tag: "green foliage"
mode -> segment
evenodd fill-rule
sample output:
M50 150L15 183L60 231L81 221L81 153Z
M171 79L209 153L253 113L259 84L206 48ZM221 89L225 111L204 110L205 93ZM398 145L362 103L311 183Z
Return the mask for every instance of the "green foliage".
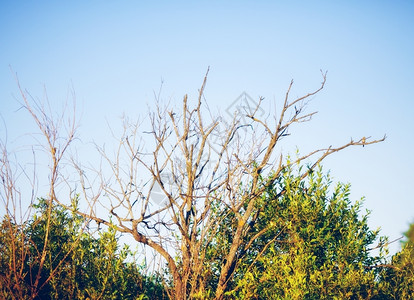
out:
M101 230L95 235L90 233L83 218L56 205L49 212L47 200L40 199L38 203L34 206L36 213L31 220L20 226L10 226L7 216L2 220L0 236L0 249L2 253L0 263L0 294L3 299L21 298L58 299L165 299L166 295L157 277L146 277L141 274L139 266L132 261L132 251L126 246L120 249L115 229L110 226L106 231ZM34 286L35 278L40 272L40 281L36 290L29 288ZM44 266L40 265L41 255L44 249L46 254ZM16 262L21 265L21 269L12 269ZM46 229L49 228L49 239L45 239ZM12 239L25 241L22 243L13 243ZM28 287L22 291L13 286ZM72 204L77 205L77 198ZM16 250L16 245L21 248Z
M373 297L378 291L377 275L379 270L370 266L383 262L382 256L371 257L368 247L378 238L378 231L373 231L368 228L367 221L368 213L360 216L361 201L352 204L349 198L349 185L337 184L331 193L329 176L323 176L321 169L312 172L306 180L294 175L292 169L287 169L278 181L271 185L257 202L255 213L250 221L244 247L239 252L237 265L235 266L233 279L227 292L228 298L247 299L365 299ZM231 241L231 233L236 226L234 214L222 206L214 209L216 215L224 218L208 252L212 266L210 274L210 289L214 290L221 263L220 259L227 250Z
M409 230L405 233L406 239L402 244L402 250L393 256L391 266L383 269L381 275L382 290L381 291L381 299L412 299L414 292L414 223L410 225Z

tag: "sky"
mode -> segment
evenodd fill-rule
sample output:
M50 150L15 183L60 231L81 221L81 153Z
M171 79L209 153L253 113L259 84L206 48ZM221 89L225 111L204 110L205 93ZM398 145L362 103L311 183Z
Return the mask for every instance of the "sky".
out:
M9 151L28 151L32 136L27 134L35 132L34 124L21 104L16 75L21 86L35 99L45 99L45 91L54 111L58 111L75 98L79 124L78 148L93 141L99 144L107 141L108 127L122 125L122 115L132 119L145 117L159 90L163 101L179 106L185 93L195 100L208 67L210 68L205 96L209 106L224 111L244 92L254 99L265 98L265 105L280 106L290 82L294 79L293 96L298 96L318 88L322 78L320 70L328 72L325 89L311 99L310 108L319 111L313 120L294 129L292 136L285 140L282 150L298 147L301 153L331 145L338 146L363 136L381 138L386 134L386 142L363 147L353 147L331 156L323 164L325 170L329 170L333 180L351 184L352 201L365 197L364 208L371 211L369 222L371 228L381 227L381 232L392 240L400 237L414 219L414 201L411 191L414 185L413 158L414 101L412 90L414 79L414 3L410 1L228 1L72 1L4 1L0 1L0 115L3 123L0 127L0 139L6 140ZM400 248L395 242L390 248L393 253ZM84 160L94 159L85 154Z

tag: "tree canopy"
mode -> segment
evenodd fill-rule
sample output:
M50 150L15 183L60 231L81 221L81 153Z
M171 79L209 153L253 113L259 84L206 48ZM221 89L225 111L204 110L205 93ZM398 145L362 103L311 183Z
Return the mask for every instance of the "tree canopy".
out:
M304 180L291 169L287 169L276 183L268 188L257 202L254 214L259 215L256 222L252 224L246 237L245 247L238 252L235 274L227 294L229 298L250 299L367 299L377 294L378 284L376 280L378 270L370 267L383 262L384 258L380 256L374 257L370 255L370 248L379 237L378 232L369 229L367 223L368 214L361 215L361 202L352 203L349 197L350 185L338 183L330 193L331 183L328 175L324 175L321 169L317 169ZM225 214L226 218L214 235L209 257L213 266L220 264L219 260L228 249L230 234L235 226L233 217L225 206L215 212L219 215ZM260 233L264 233L249 246L248 241ZM217 281L212 271L210 283Z

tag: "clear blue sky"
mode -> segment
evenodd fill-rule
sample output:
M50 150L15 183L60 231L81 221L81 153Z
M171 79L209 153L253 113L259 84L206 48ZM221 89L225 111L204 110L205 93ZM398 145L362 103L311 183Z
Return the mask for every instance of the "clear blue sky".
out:
M45 86L50 100L58 108L67 100L71 87L76 93L76 99L81 118L80 136L83 143L93 140L99 143L107 136L106 121L118 127L123 113L134 118L147 113L146 103L151 103L163 80L162 99L178 105L185 93L195 97L208 65L211 69L205 95L210 106L224 110L244 91L256 99L261 96L280 105L291 78L295 81L293 95L299 95L317 87L321 80L320 69L329 71L326 88L312 101L311 107L319 111L315 119L297 130L297 135L285 140L286 148L297 145L302 152L318 147L341 144L363 136L382 137L385 133L389 137L384 143L350 149L329 158L324 164L336 181L351 182L353 200L366 196L365 208L372 210L370 226L383 228L381 233L397 239L414 219L414 201L413 197L414 101L412 92L414 81L414 3L410 1L228 1L224 4L219 1L73 1L0 1L0 113L6 124L10 150L24 143L25 133L34 131L32 121L18 103L19 95L11 67L18 75L21 84L34 98L42 98ZM0 130L1 137L6 136L3 124Z

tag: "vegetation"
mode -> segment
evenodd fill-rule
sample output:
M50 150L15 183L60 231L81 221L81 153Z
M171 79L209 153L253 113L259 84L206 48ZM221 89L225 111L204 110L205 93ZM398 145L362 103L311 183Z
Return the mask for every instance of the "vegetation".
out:
M7 216L1 222L0 245L1 256L0 265L0 294L2 299L167 299L158 277L147 277L142 274L142 268L134 262L131 250L125 244L121 249L114 229L110 227L106 230L100 230L96 233L89 231L83 218L57 205L53 207L49 217L47 213L48 205L46 199L40 199L38 203L33 205L36 209L32 219L25 223L18 226L11 223ZM47 254L44 265L40 268L41 254L45 247ZM49 239L45 241L45 228L49 226Z
M371 299L378 291L377 270L370 267L383 262L384 256L372 257L369 248L378 237L378 231L371 231L367 225L367 215L360 217L360 201L352 204L349 198L349 185L337 184L331 195L329 177L319 169L308 176L307 181L294 174L293 170L287 169L279 181L267 190L256 204L254 213L259 215L258 220L252 227L246 238L246 247L238 252L238 263L227 295L235 299ZM234 219L224 206L215 213L228 215L213 238L214 244L210 251L210 262L215 266L222 255L228 250L230 231L235 229ZM251 245L247 244L251 237L261 232L266 232ZM210 282L213 291L216 280L213 272ZM280 191L284 191L283 195L279 195Z
M102 148L97 148L102 161L97 169L91 170L78 161L70 160L74 173L80 175L76 180L65 178L61 169L68 152L76 138L75 112L72 117L48 115L43 105L29 101L26 93L22 91L23 103L45 138L43 148L49 157L49 194L38 200L32 195L30 208L23 213L20 189L5 144L1 144L2 154L0 172L2 187L0 194L6 212L1 224L0 292L7 299L235 299L408 299L413 291L413 252L412 227L402 250L389 261L385 258L387 239L367 227L368 214L361 213L361 202L352 202L349 197L350 187L345 184L332 185L328 175L322 172L321 163L328 156L349 147L370 145L385 140L362 137L335 147L323 147L291 159L278 152L279 146L290 134L291 127L311 120L316 112L305 112L311 97L323 90L327 74L322 74L322 83L316 90L300 97L291 99L292 81L277 115L272 119L261 114L263 100L234 114L232 121L224 122L223 116L206 113L202 102L207 75L204 80L196 104L191 107L185 95L182 109L162 108L159 102L155 111L149 114L150 129L140 129L140 124L126 122L114 154ZM165 270L162 274L147 273L127 246L121 246L119 240L121 234L154 252ZM63 181L69 188L69 197L55 187ZM380 249L379 255L373 256L371 249ZM146 144L142 143L144 134L148 135ZM34 178L30 184L34 191Z
M380 280L383 284L380 296L384 299L409 299L413 297L414 293L414 222L409 226L409 230L405 234L406 239L402 244L402 250L393 256L391 265L386 268L382 271Z

